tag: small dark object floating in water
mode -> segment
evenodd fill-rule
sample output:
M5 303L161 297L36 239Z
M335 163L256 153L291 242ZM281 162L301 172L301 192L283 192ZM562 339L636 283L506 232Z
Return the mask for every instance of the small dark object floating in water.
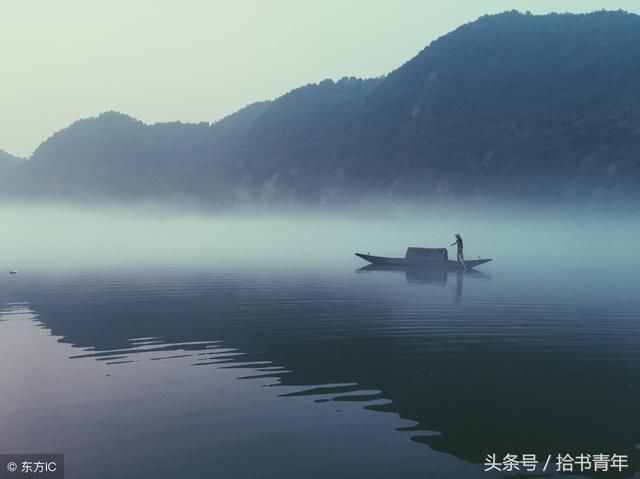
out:
M448 253L446 248L428 248L408 247L404 258L396 258L376 256L360 253L355 253L355 255L375 265L384 265L402 267L413 267L434 268L450 270L461 270L470 269L493 260L491 259L464 260L464 262L448 260Z
M15 275L18 274L18 271L16 270L12 270L8 273L11 275Z

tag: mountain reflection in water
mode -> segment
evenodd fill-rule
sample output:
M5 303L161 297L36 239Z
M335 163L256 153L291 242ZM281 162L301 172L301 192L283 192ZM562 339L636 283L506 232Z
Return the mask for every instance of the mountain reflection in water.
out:
M415 442L472 465L470 470L479 477L489 477L482 465L487 453L503 454L613 453L630 455L628 477L640 470L640 415L636 414L640 398L639 299L625 300L630 279L613 275L593 281L570 282L563 274L550 278L528 271L486 274L478 272L383 271L369 267L340 273L267 271L158 271L146 274L133 272L23 276L12 283L3 279L1 328L12 321L11 314L30 314L59 342L75 348L70 361L94 360L110 373L131 364L155 363L238 369L237 379L267 380L264 384L282 389L281 398L308 397L319 403L360 404L367 410L394 413L407 422L397 426ZM190 448L180 460L197 464L199 454ZM403 463L391 469L399 477L410 477L415 471L403 471ZM184 420L185 433L198 426L198 421ZM137 392L152 410L153 397ZM181 369L167 367L166 375L180 374ZM189 415L178 403L172 413ZM153 447L154 437L145 437L145 447ZM187 389L181 395L198 394ZM65 427L74 429L73 419Z

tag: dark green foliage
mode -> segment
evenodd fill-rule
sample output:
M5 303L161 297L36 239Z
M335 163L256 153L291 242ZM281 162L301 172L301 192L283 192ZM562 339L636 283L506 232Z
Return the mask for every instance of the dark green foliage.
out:
M212 125L171 123L147 126L125 115L110 113L76 123L42 143L27 166L31 192L50 197L75 198L188 198L216 205L244 203L330 203L357 199L366 196L402 198L458 198L462 197L617 200L635 195L640 181L640 17L623 12L600 12L583 15L557 14L537 16L512 12L480 18L437 40L404 65L383 78L329 80L299 88L271 102L256 103Z

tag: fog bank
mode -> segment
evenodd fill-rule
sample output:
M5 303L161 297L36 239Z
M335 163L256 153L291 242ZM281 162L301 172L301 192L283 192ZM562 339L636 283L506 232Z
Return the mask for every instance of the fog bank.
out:
M97 269L130 267L223 268L354 268L365 265L352 254L357 251L387 256L402 256L407 246L448 247L457 232L464 238L466 258L489 257L496 260L487 267L523 267L533 264L574 266L589 261L602 265L616 263L623 267L634 267L639 261L629 253L629 246L640 239L640 223L632 216L614 218L603 214L549 210L533 213L486 206L441 206L431 208L411 206L362 209L331 213L294 211L283 213L250 212L209 214L169 211L153 207L88 209L46 205L0 206L0 270Z

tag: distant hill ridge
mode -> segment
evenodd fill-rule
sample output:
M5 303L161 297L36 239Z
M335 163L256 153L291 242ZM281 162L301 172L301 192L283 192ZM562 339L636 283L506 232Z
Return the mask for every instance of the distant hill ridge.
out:
M275 100L253 104L213 124L167 123L148 125L114 111L76 122L43 142L28 161L7 168L10 160L0 153L1 189L33 196L66 199L186 199L219 206L242 204L339 204L368 197L397 199L504 198L533 198L542 201L580 200L605 201L636 196L640 182L640 17L622 11L534 16L513 11L482 17L436 40L401 67L382 78L329 80L296 89Z

